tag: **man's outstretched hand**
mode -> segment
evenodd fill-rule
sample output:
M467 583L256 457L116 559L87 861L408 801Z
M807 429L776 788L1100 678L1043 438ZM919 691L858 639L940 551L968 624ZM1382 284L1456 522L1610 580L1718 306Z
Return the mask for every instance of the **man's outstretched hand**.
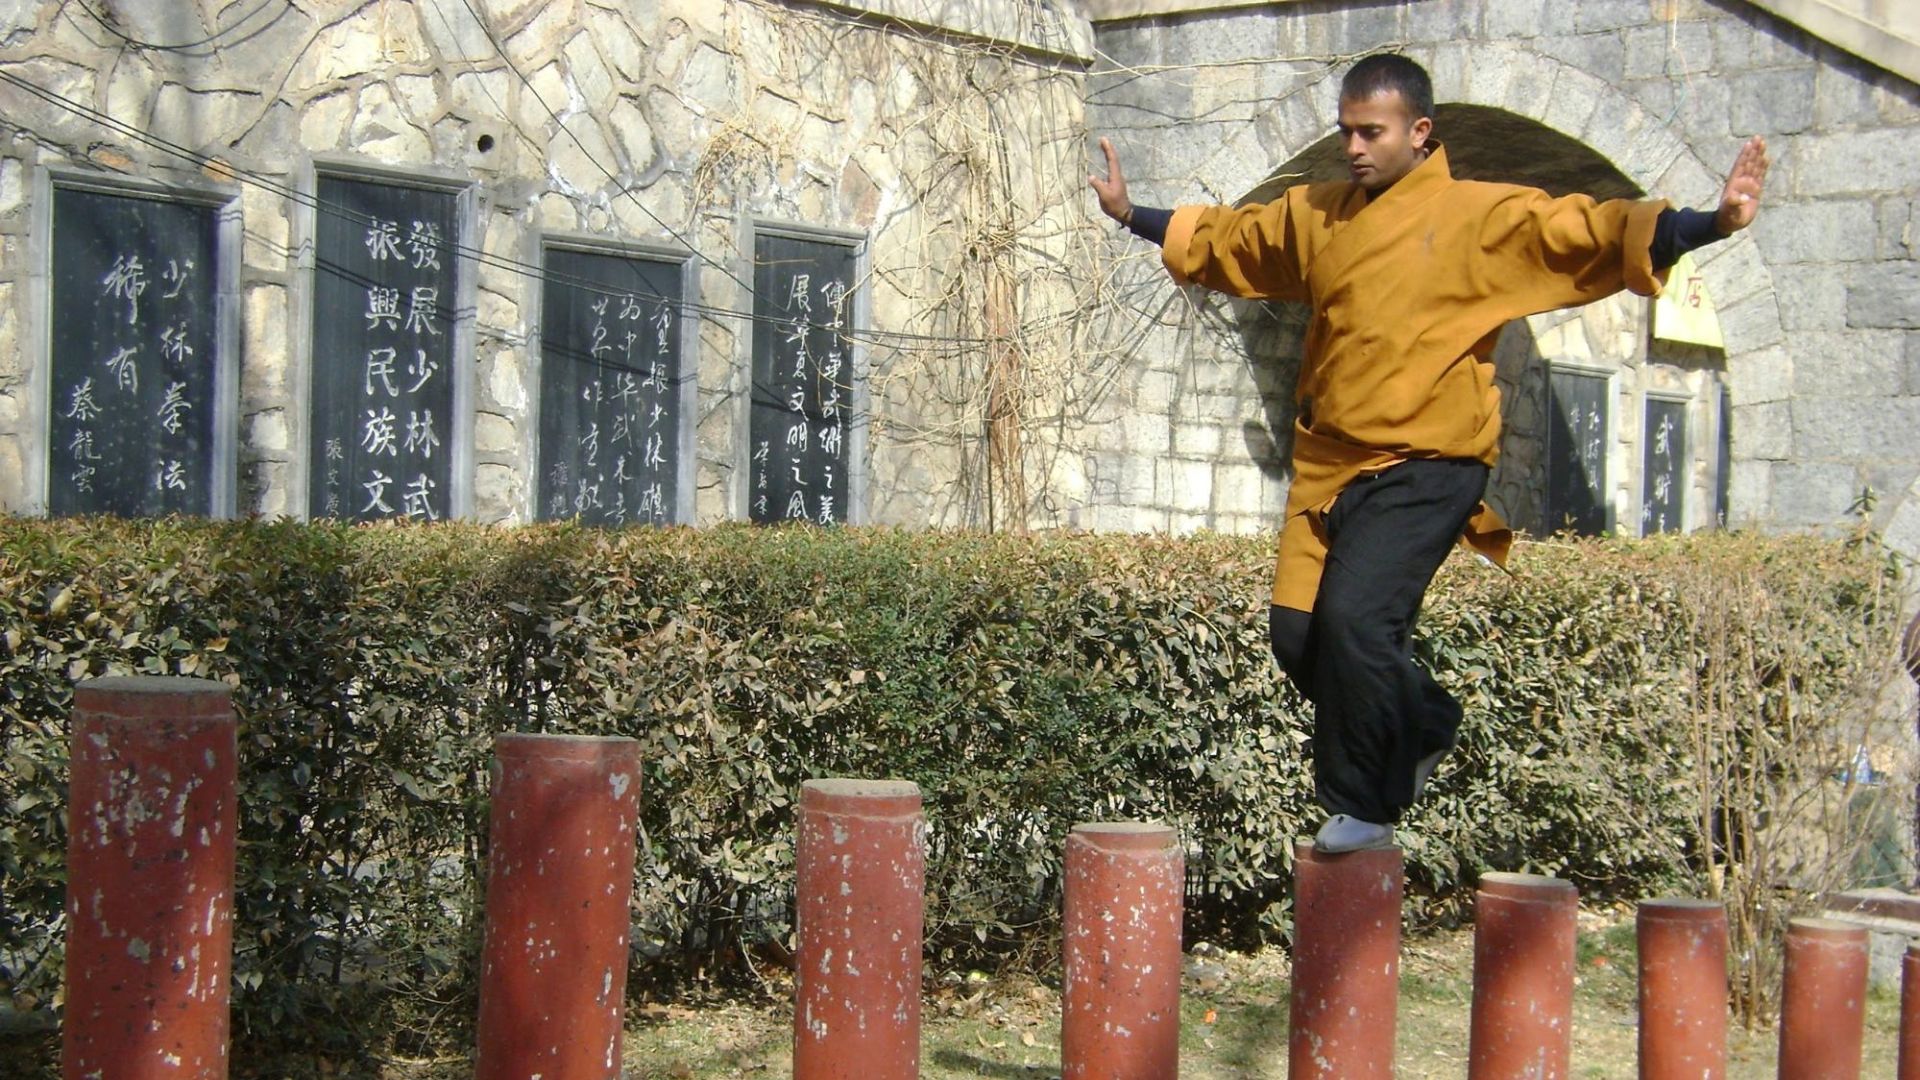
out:
M1742 147L1731 170L1715 214L1715 227L1724 236L1729 236L1751 224L1757 214L1765 178L1770 165L1764 137L1754 135Z
M1133 208L1127 193L1127 186L1117 154L1108 138L1101 137L1098 144L1106 157L1108 177L1089 176L1089 182L1097 196L1101 210L1108 216L1125 225L1130 219Z

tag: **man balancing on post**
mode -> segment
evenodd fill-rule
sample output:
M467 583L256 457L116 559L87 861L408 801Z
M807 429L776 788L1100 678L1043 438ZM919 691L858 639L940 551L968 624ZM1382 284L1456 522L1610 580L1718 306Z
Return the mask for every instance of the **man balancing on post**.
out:
M1330 815L1315 837L1319 851L1339 852L1392 845L1394 825L1455 741L1463 709L1412 657L1410 630L1432 577L1456 540L1504 565L1512 534L1481 499L1498 452L1500 421L1492 355L1500 327L1521 316L1595 301L1621 290L1654 295L1679 255L1745 228L1754 219L1769 163L1763 139L1753 138L1740 150L1715 212L1670 209L1664 201L1597 201L1579 194L1556 199L1531 187L1454 180L1433 129L1432 83L1420 65L1400 55L1373 55L1358 62L1342 80L1338 127L1351 180L1294 186L1268 205L1183 207L1170 211L1132 205L1116 152L1102 137L1108 176L1089 178L1103 211L1140 236L1160 244L1171 277L1241 297L1306 302L1312 312L1298 384L1292 482L1280 535L1269 628L1275 658L1315 708L1314 742L1316 798Z

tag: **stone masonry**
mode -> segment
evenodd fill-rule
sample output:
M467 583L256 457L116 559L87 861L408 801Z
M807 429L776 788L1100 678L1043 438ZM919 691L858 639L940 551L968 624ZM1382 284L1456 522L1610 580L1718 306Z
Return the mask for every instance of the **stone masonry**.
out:
M1876 495L1873 521L1899 550L1920 555L1920 385L1916 380L1920 294L1911 217L1920 183L1920 87L1839 50L1742 0L1438 0L1382 5L1088 3L1104 65L1089 81L1089 126L1116 139L1141 202L1235 201L1300 166L1334 123L1338 75L1353 55L1399 47L1429 66L1440 101L1497 109L1534 123L1507 166L1510 179L1527 179L1528 160L1570 137L1647 195L1708 207L1741 138L1765 134L1776 161L1762 215L1750 234L1699 253L1726 342L1724 355L1649 356L1645 302L1627 297L1579 315L1542 316L1509 330L1503 356L1519 351L1619 371L1611 476L1627 478L1614 494L1616 520L1632 532L1640 403L1648 389L1692 398L1693 526L1711 523L1719 384L1731 397L1730 521L1788 527L1842 525L1866 488ZM1243 308L1199 293L1168 299L1147 254L1130 248L1128 285L1161 320L1146 351L1162 368L1139 375L1143 403L1158 377L1193 389L1094 452L1128 492L1144 492L1144 467L1111 459L1122 447L1152 445L1161 470L1190 482L1181 499L1139 510L1102 509L1112 525L1239 527L1233 513L1270 513L1285 491L1272 433L1290 420L1282 386L1290 379L1286 341L1249 333ZM1232 487L1251 466L1264 468L1260 499L1226 511L1196 494L1207 482ZM1508 455L1525 458L1531 407L1523 396L1508 403ZM1496 496L1515 503L1531 482L1515 485L1510 467L1495 479ZM1298 319L1284 313L1252 317L1255 327Z
M483 252L473 303L472 514L481 521L526 521L531 503L539 253L544 238L647 243L694 252L699 284L696 522L742 517L751 266L744 228L759 221L863 236L870 312L861 345L871 404L865 519L912 524L964 524L978 520L983 320L973 304L988 279L1012 281L1013 337L1039 340L1094 274L1082 185L1081 73L1089 39L1085 22L1014 2L953 3L930 20L901 0L839 5L661 0L327 0L249 9L191 0L11 0L0 7L0 70L211 160L207 167L0 84L0 510L35 512L43 504L44 308L35 286L49 255L34 229L48 169L193 185L236 198L243 221L238 473L240 513L301 514L307 477L303 359L311 284L311 215L276 187L310 191L316 166L465 184L479 210L468 246Z
M1099 220L1084 184L1097 135L1116 138L1141 202L1234 201L1325 165L1340 70L1357 54L1400 47L1427 64L1467 146L1479 130L1484 173L1709 204L1741 138L1764 133L1777 158L1765 209L1751 233L1700 253L1726 349L1677 351L1649 338L1647 303L1628 297L1510 327L1499 357L1509 433L1494 495L1518 521L1541 527L1545 371L1554 365L1609 372L1615 407L1607 454L1613 520L1632 532L1641 495L1639 421L1649 393L1688 401L1688 527L1711 525L1723 490L1731 523L1836 528L1871 491L1874 522L1902 552L1920 554L1920 285L1914 205L1920 177L1920 86L1824 41L1748 0L1401 0L1395 3L1197 3L1190 0L473 0L312 0L247 10L198 0L92 0L106 23L58 0L0 0L0 70L213 160L205 168L0 84L0 512L40 512L45 451L43 208L36 205L50 172L184 183L233 196L242 218L237 464L240 512L299 514L307 480L304 370L312 227L276 185L310 191L316 167L418 175L471 190L476 226L469 245L522 268L480 265L473 300L472 514L481 521L526 521L531 505L539 249L544 239L639 241L693 252L699 285L696 524L742 517L751 225L812 226L864 238L869 312L862 342L870 396L864 520L914 525L1066 525L1125 530L1270 530L1284 501L1286 440L1301 313L1173 289L1150 248ZM1724 393L1730 455L1720 464Z

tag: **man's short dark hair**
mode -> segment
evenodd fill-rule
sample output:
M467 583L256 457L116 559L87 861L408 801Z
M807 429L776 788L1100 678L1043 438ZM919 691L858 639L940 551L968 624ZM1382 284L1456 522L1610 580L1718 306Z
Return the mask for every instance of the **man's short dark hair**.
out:
M1397 92L1412 110L1412 119L1432 118L1434 114L1434 97L1430 77L1424 68L1413 60L1399 54L1374 54L1359 60L1343 77L1340 97L1345 100L1363 101L1385 92Z

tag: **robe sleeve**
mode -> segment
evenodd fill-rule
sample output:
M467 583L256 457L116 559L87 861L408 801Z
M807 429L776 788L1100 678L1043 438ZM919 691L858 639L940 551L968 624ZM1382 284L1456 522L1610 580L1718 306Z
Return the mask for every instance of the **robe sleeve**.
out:
M1272 203L1241 206L1187 206L1176 208L1168 225L1162 251L1163 264L1178 284L1195 283L1239 297L1305 301L1308 297L1306 285L1307 234L1312 226L1303 188L1291 188Z
M1492 205L1481 226L1478 262L1493 295L1503 296L1513 304L1512 317L1587 303L1625 289L1644 296L1657 295L1666 282L1666 269L1656 269L1650 251L1660 212L1669 206L1664 200L1641 201L1620 199L1601 202L1579 194L1555 198L1532 188L1513 188Z

